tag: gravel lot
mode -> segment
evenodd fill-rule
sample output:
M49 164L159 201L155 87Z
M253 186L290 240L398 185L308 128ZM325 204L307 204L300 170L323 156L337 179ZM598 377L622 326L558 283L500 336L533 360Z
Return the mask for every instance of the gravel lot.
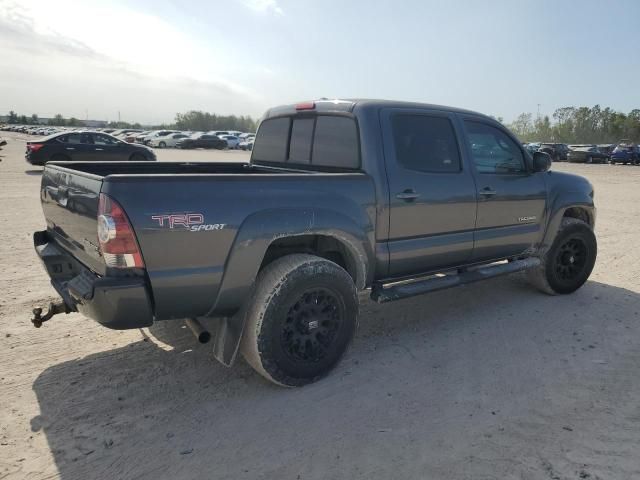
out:
M0 153L0 259L0 479L202 479L206 478L345 479L640 479L640 167L555 164L554 169L586 175L597 188L599 256L589 284L569 297L548 297L534 291L519 277L508 277L386 305L363 302L359 334L343 362L327 379L303 389L285 390L266 383L241 360L232 370L215 363L207 346L199 346L179 322L166 322L149 329L120 332L107 330L77 314L58 316L37 331L29 322L31 308L45 305L55 294L32 249L31 233L45 225L39 202L40 170L24 163L24 136L5 134L10 143ZM160 150L160 160L245 159L247 153Z

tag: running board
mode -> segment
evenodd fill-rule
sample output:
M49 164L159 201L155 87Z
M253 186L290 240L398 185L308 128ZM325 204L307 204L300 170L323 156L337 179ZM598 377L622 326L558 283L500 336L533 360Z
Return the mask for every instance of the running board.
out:
M423 280L418 280L387 287L385 288L384 284L375 284L372 289L371 299L379 303L384 303L445 289L467 284L504 275L518 272L534 268L540 265L540 259L535 257L530 257L522 260L515 260L510 262L483 266L479 267L456 274L433 277Z

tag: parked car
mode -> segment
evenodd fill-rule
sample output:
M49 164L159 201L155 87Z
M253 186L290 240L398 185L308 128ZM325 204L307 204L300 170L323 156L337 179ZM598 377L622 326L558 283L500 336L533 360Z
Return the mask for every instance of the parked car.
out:
M238 144L238 148L242 150L246 150L251 151L253 147L254 141L253 137L252 139L251 139L247 141L243 141Z
M152 138L148 145L152 147L166 148L167 147L175 147L178 142L189 137L187 134L181 133L172 133L164 136L160 136Z
M146 328L156 321L184 318L202 342L210 338L196 317L217 317L213 355L230 366L239 350L256 371L277 385L300 386L324 377L340 360L357 330L360 291L369 290L372 300L383 303L525 270L536 287L549 294L572 294L588 280L596 259L594 187L583 177L559 172L548 173L552 160L541 151L529 156L512 133L493 118L470 111L408 102L365 100L308 102L271 109L260 124L249 164L217 163L47 164L43 173L40 197L48 229L34 233L34 247L61 298L46 315L36 308L32 322L38 327L57 312L78 311L112 329ZM81 198L90 214L76 215L73 199Z
M637 144L636 144L630 140L622 139L613 150L610 156L610 163L613 164L618 163L638 165L640 162L640 151Z
M567 160L572 163L606 163L608 159L607 155L603 153L594 145L570 145L570 150L567 156Z
M128 143L135 143L137 138L139 134L140 135L148 133L149 132L130 132L128 133L123 135L123 140Z
M231 135L222 135L218 138L220 138L226 141L227 143L228 148L233 149L237 149L240 142L237 136Z
M180 132L176 130L155 130L157 131L148 132L142 139L142 143L146 145L149 145L152 140L157 138L160 137L165 137L171 134L176 133L183 133L185 132Z
M550 155L553 161L558 161L567 160L569 148L566 144L558 143L540 143L539 150Z
M612 153L616 146L616 144L598 144L597 147L600 152L607 156L607 161L609 161Z
M532 154L540 149L540 144L538 143L524 143L523 146L530 154Z
M190 137L181 139L175 144L176 148L187 149L203 148L206 149L222 149L227 148L227 142L224 140L214 135L206 134L196 134Z
M27 142L26 161L33 165L43 165L49 161L79 161L83 162L100 161L126 161L130 160L139 161L156 160L155 154L151 148L124 142L106 133L89 131L69 132L57 133L37 141Z

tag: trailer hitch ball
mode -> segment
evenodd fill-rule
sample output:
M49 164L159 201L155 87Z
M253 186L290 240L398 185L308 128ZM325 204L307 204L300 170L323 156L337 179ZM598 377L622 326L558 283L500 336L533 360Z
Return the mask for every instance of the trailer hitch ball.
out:
M47 321L55 315L63 313L67 314L71 312L71 309L63 302L55 303L51 302L49 305L48 310L46 314L42 315L43 308L34 308L32 312L34 316L31 320L35 328L40 328L43 323Z

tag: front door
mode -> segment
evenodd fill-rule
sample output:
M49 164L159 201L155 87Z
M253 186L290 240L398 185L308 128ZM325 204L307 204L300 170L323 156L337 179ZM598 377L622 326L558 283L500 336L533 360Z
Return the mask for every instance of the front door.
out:
M121 150L116 139L107 135L96 133L92 133L93 143L93 156L92 160L97 161L105 161L126 160L126 158L120 158Z
M545 173L533 173L527 163L525 152L519 143L504 129L481 118L468 116L463 121L466 132L468 156L472 159L478 190L478 205L473 257L473 262L504 258L524 253L533 246L541 237L546 205L546 185L544 179Z
M464 165L459 133L453 114L435 110L423 109L384 109L382 113L382 119L385 161L390 194L389 203L390 222L388 243L389 257L389 273L391 277L398 277L461 265L470 261L473 248L473 237L476 218L476 188L473 175L468 165Z

